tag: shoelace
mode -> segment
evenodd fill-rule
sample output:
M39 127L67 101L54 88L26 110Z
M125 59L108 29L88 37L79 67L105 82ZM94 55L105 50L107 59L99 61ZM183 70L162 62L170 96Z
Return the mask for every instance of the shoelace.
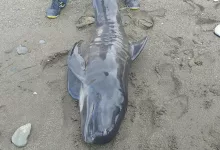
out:
M61 8L65 7L66 4L63 2L58 3L60 4L59 7Z
M58 7L61 8L65 7L66 4L63 2L59 0L53 0L52 3L51 8L59 9L58 8Z

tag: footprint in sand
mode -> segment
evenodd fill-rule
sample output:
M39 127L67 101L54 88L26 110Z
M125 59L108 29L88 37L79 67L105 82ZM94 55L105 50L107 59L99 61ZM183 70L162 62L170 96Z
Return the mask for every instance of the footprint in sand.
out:
M192 0L184 0L182 1L190 6L188 7L192 7L190 9L182 13L184 13L190 15L196 15L194 16L201 14L203 11L204 13L205 8L201 5L196 3Z
M71 97L69 96L67 92L66 92L63 97L62 99L63 117L62 135L62 140L63 138L65 142L64 147L64 149L71 149L73 146L77 148L81 147L85 147L85 145L83 145L82 136L81 138L80 121L80 117L78 105L78 102L73 101Z
M220 116L216 117L214 123L210 125L205 126L201 132L203 134L203 138L209 148L216 150L219 150L220 148L220 117L218 117Z
M139 80L137 79L135 73L131 73L129 76L129 84L131 84L134 91L131 93L134 93L136 97L139 97L143 95L144 94L148 93L148 88L149 86L147 82L143 80L139 79ZM140 81L142 82L137 82Z
M42 71L39 75L39 76L46 84L49 89L50 87L51 92L56 93L61 93L58 91L67 91L66 88L66 77L67 79L66 70L67 65L66 61L69 50L65 50L55 53L54 53L48 56L41 61Z
M175 73L175 70L173 65L169 63L163 63L161 64L157 64L155 68L155 70L159 78L154 90L154 94L156 95L156 104L154 109L153 118L154 123L156 127L161 127L161 126L165 127L170 125L169 124L170 119L175 120L181 118L188 110L188 97L185 95L180 95L180 91L182 86L182 84L180 80Z
M166 114L173 119L180 119L183 115L187 113L189 108L188 100L188 96L184 95L181 95L177 97L168 101L164 106L166 109Z
M155 106L153 102L149 97L148 99L144 99L139 102L139 105L138 110L137 110L139 114L139 118L141 119L143 123L143 127L152 126L153 129L154 124L154 120L153 116L155 115L153 115L155 112Z
M168 143L165 137L162 132L155 132L151 137L149 141L149 150L167 150L168 148Z
M157 64L155 68L155 70L158 76L159 80L157 84L157 94L158 94L163 97L167 97L167 98L175 96L175 95L179 95L180 90L182 86L182 84L178 77L177 77L175 73L174 66L172 64L166 63L162 63L164 64Z
M218 3L214 5L214 7L215 9L219 9L220 7L220 3Z
M196 57L194 63L198 66L202 66L207 68L211 68L209 67L215 65L216 61L218 58L216 56L209 52L205 52L207 53L200 54L198 55L200 56Z

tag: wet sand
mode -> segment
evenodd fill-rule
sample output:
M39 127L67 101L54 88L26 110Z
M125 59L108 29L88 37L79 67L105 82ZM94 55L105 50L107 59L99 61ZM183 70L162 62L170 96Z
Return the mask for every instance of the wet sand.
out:
M0 22L0 117L0 150L17 150L10 140L15 130L19 127L29 122L32 124L32 131L24 150L113 150L178 150L220 150L220 66L220 38L213 34L214 27L220 22L220 3L209 0L200 1L196 0L160 0L156 1L150 0L141 0L141 8L142 12L130 17L141 18L154 24L152 28L145 28L132 24L130 19L126 20L126 15L122 12L126 32L131 40L139 39L147 35L149 40L147 45L139 57L133 63L129 79L129 107L122 125L116 138L108 144L103 146L87 145L82 142L81 136L78 103L72 100L66 90L66 52L71 49L74 43L82 39L89 41L95 29L94 24L80 30L76 28L76 22L82 15L87 15L83 10L89 10L89 1L71 0L57 19L50 20L45 17L45 9L51 4L49 0L45 1L39 0L34 1L22 0L18 1L4 0L0 6L1 13ZM15 49L19 44L26 46L30 52L24 55L18 55ZM39 44L39 40L45 40L46 44Z

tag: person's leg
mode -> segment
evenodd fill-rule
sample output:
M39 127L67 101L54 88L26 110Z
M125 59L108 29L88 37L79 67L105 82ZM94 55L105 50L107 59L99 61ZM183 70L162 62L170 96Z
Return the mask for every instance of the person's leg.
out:
M46 16L51 19L57 18L57 17L60 13L61 9L65 7L67 2L67 0L52 0L51 6L48 8L46 12Z
M136 10L134 9L139 9L140 8L140 4L139 0L125 0L125 2L126 6L130 8L131 9Z

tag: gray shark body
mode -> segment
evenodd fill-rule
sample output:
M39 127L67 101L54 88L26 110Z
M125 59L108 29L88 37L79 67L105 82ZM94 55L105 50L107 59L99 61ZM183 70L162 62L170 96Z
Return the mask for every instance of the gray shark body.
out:
M74 99L79 100L80 113L81 119L81 127L83 139L86 143L103 144L110 142L116 135L127 110L128 96L128 77L132 61L138 56L143 49L147 41L146 37L141 41L134 43L129 42L121 22L117 0L93 0L93 5L95 13L96 25L96 32L94 40L89 45L85 55L82 55L82 42L77 42L68 56L68 92Z

